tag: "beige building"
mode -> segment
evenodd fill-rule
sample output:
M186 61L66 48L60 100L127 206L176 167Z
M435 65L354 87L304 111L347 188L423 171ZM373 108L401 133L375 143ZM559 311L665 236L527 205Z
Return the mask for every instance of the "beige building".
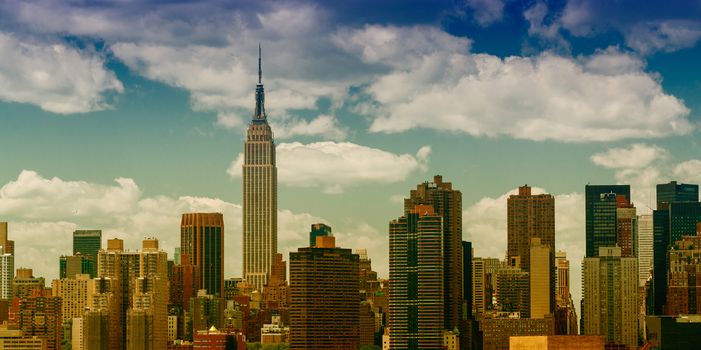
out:
M442 334L443 338L443 350L459 350L460 348L459 333L457 333L453 331L444 330Z
M83 319L79 317L72 319L71 328L71 350L85 350L84 344L84 340Z
M256 104L253 119L249 125L244 148L244 160L242 172L243 188L243 276L246 281L254 286L255 290L262 291L268 280L277 250L277 174L275 148L273 133L267 121L264 103L264 89L262 81L261 59L259 50L259 79L255 92Z
M645 215L638 215L637 225L638 225L636 244L636 250L638 261L639 287L645 286L646 282L651 275L651 270L653 263L653 222L652 215L649 214Z
M39 336L23 336L22 331L9 329L8 328L7 322L3 322L0 326L0 349L7 350L47 350L46 340L38 337Z
M548 245L541 244L541 238L531 238L530 255L530 317L539 319L552 312L550 308L551 302L550 288L551 282L551 271L550 267L551 247Z
M92 296L94 292L94 285L88 274L77 274L74 279L68 278L53 281L51 290L52 296L61 298L62 302L62 317L64 322L76 318L81 318L88 304L89 300L92 300Z
M638 314L637 310L638 296L638 274L637 259L633 257L621 257L621 247L599 247L599 257L592 257L584 258L583 267L583 290L584 288L582 315L583 331L584 335L600 335L604 336L606 343L619 344L631 347L637 346L638 336Z
M509 338L515 336L534 335L554 335L554 321L552 316L550 315L540 319L520 318L518 313L491 313L486 315L482 321L481 326L483 333L483 350L509 350Z
M551 336L512 336L509 340L509 350L568 350L572 349L583 350L604 350L604 340L603 336L585 335L555 335Z

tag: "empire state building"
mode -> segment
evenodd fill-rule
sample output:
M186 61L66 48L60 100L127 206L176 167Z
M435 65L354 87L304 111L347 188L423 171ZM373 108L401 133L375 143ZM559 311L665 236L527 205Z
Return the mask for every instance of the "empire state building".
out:
M244 153L243 177L243 278L260 292L266 286L277 251L277 173L273 133L267 121L264 104L264 88L262 83L261 52L259 45L259 59L258 72L259 78L255 93L256 104L253 118L248 127Z

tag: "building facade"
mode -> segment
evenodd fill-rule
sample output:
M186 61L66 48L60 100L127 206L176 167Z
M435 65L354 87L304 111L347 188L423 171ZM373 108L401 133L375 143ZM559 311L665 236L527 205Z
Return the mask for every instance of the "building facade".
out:
M99 251L102 247L102 234L101 230L77 230L73 232L73 255L82 255L88 259L93 263L88 265L88 271L80 273L88 273L93 279L96 275L97 257Z
M183 258L189 258L187 265L197 266L199 273L198 289L206 289L208 294L223 296L224 286L224 222L222 213L184 213L181 219L181 264L186 265Z
M359 257L349 249L335 247L333 237L326 237L324 244L320 246L318 239L316 247L299 248L297 252L290 252L290 350L314 349L359 349L359 322L358 271Z
M598 257L585 257L583 264L583 290L584 288L582 315L583 333L587 335L603 335L607 344L616 344L631 347L637 346L638 340L638 314L637 310L638 294L637 258L631 257L621 257L621 247L600 247Z
M254 115L247 131L247 137L244 147L244 160L242 172L243 184L243 276L246 281L254 286L255 290L262 291L267 282L277 249L277 171L273 133L267 121L264 102L264 88L262 82L261 58L259 49L259 78L255 93L256 103Z
M630 201L630 185L585 185L585 219L586 241L586 257L593 257L597 256L599 246L613 246L616 242L616 237L615 233L616 227L616 195L622 195Z

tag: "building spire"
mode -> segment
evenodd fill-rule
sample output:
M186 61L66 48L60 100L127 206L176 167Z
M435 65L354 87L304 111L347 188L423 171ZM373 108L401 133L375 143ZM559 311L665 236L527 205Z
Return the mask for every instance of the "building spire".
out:
M262 65L261 60L262 54L261 45L259 41L259 52L258 69L258 73L259 79L258 84L262 84Z
M259 49L258 72L258 76L259 78L255 93L256 103L253 121L266 121L266 116L264 106L264 88L262 82L262 52L260 42L259 44Z

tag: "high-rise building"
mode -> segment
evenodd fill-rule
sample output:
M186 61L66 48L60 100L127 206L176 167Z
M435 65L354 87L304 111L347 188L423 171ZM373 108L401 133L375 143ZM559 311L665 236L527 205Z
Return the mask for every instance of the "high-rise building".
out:
M486 310L487 302L485 295L485 289L486 279L484 262L482 258L478 257L474 257L472 261L472 306L473 312L478 320Z
M444 259L444 231L442 225L443 219L431 205L415 205L413 209L398 219L391 221L389 226L390 280L389 307L390 349L439 349L442 345L442 332L444 328Z
M5 253L4 248L0 246L0 299L4 299L7 300L12 298L12 293L14 274L14 255L7 253Z
M638 233L638 226L635 206L631 203L622 195L617 195L616 220L616 244L621 248L622 256L626 257L637 256L636 244Z
M636 249L638 260L639 282L639 286L644 286L651 275L651 271L653 264L653 218L651 214L647 214L643 215L638 215L638 238L636 242Z
M604 246L612 246L616 244L616 195L623 195L626 199L630 200L630 185L585 185L585 215L586 237L586 257L597 257L599 247Z
M648 316L646 322L648 324L646 338L650 345L651 350L652 349L695 350L699 348L699 334L701 334L701 315L676 315L672 316Z
M146 340L149 344L149 349L157 350L166 348L168 336L168 311L167 306L169 293L168 288L167 253L159 248L158 239L148 238L143 241L140 257L140 271L139 276L136 280L132 305L128 312L133 312L133 319L129 318L129 322L136 320L137 324L142 321L141 317L142 311L151 332ZM139 339L136 343L141 344Z
M556 334L563 335L570 335L578 333L576 310L570 292L570 265L565 252L559 251L556 254L556 306L555 310Z
M548 246L554 252L555 242L555 209L554 196L547 194L531 195L531 187L526 185L519 187L518 195L511 195L507 200L507 257L519 257L520 267L525 271L530 271L530 260L531 238L540 238L540 244ZM554 266L554 254L551 258Z
M682 184L672 180L669 184L657 184L657 209L653 211L653 268L652 291L652 310L648 310L650 314L659 315L663 314L663 309L666 302L668 275L667 253L670 246L684 235L694 235L696 222L701 221L701 205L699 201L698 185Z
M262 291L267 282L277 249L277 171L273 133L267 121L264 103L264 88L262 82L262 75L260 51L259 46L259 78L255 93L256 105L253 118L248 128L246 141L244 147L244 161L242 173L243 183L243 276L246 281L254 286L256 290Z
M24 298L14 298L10 307L9 320L9 324L12 329L17 329L21 330L23 335L28 336L35 336L45 340L47 350L56 350L61 349L62 327L61 300L59 297L49 297L38 292L31 296Z
M199 280L198 289L206 289L208 294L223 296L224 286L224 226L223 215L220 213L187 213L182 215L181 226L181 263L183 263L182 257L188 256L190 260L188 264L196 266L199 270Z
M74 256L79 254L90 259L93 263L88 268L88 272L80 272L89 274L93 279L96 275L97 255L102 246L102 234L101 230L76 230L73 234L73 254Z
M529 272L524 271L517 267L509 266L505 266L499 270L495 275L496 281L496 297L499 310L505 312L517 312L523 318L530 318L530 279Z
M21 298L30 296L35 291L42 292L45 288L45 279L42 277L33 277L33 270L29 268L18 268L13 282L12 289L12 296Z
M638 342L638 314L637 310L638 296L637 258L633 257L621 257L621 247L600 247L598 257L585 257L583 263L583 286L584 292L582 314L583 334L590 335L604 335L606 343L635 347Z
M453 189L452 183L443 181L442 176L435 175L432 183L427 182L417 185L416 189L410 191L410 197L404 200L404 214L407 215L414 210L416 205L431 205L435 213L442 218L443 242L443 307L444 329L450 330L460 326L462 318L462 305L464 297L462 293L462 195L460 191Z
M286 277L287 265L283 258L282 254L278 253L277 252L275 261L271 269L271 273L267 284L264 288L262 295L263 301L267 308L287 308L289 305L289 288Z
M59 261L59 279L69 278L74 279L77 274L87 274L92 278L96 277L97 267L97 257L93 258L77 253L76 255L70 256L60 256Z
M492 313L485 316L481 323L481 327L483 330L483 350L505 350L509 349L509 338L515 336L546 336L555 334L554 323L552 315L539 319L523 318L516 314L504 312Z
M53 280L51 290L52 296L61 298L62 302L62 312L63 322L82 317L85 310L94 292L94 283L89 283L92 281L89 275L85 274L80 274L71 279L64 278L64 279Z
M84 346L83 347L84 350L109 350L109 342L110 332L108 319L109 313L105 310L87 310L82 318L82 337Z
M358 273L359 256L355 254L349 249L335 247L334 237L319 237L315 247L299 248L297 252L290 252L290 350L315 349L359 349L359 322Z
M668 275L668 281L666 303L664 310L666 315L698 314L701 313L701 236L683 236L681 240L676 241L670 249L668 253L669 268Z
M309 235L310 248L316 246L316 238L320 236L332 236L332 228L325 224L321 223L311 224L311 229Z
M6 222L0 222L0 244L4 249L4 253L14 255L14 241L8 239L8 223Z
M549 244L545 244L541 242L540 238L531 238L530 252L529 256L530 262L529 281L530 279L530 318L543 318L545 315L554 313L550 306L554 305L554 294L550 292L555 289L551 287L551 281L555 281L552 275L552 268L551 257L553 257L552 248Z

